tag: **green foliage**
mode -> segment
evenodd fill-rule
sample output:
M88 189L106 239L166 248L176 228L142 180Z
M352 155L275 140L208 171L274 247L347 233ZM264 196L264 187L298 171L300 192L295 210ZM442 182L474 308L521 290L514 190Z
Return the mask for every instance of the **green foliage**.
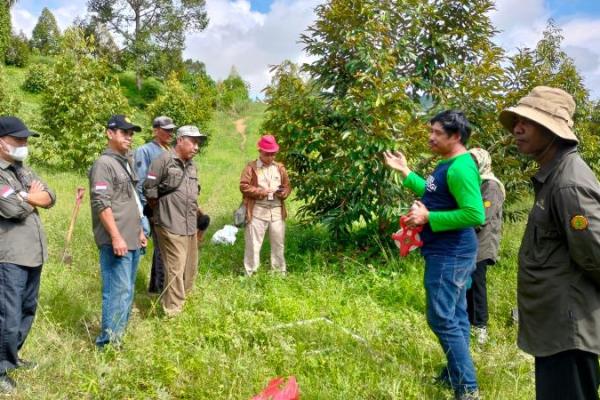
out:
M164 76L173 71L181 71L182 64L181 52L185 46L185 32L200 31L206 27L208 20L205 8L205 0L190 0L180 1L168 0L146 1L104 0L89 0L88 5L88 10L92 15L93 20L106 25L122 39L126 57L133 66L136 73L136 86L141 90L142 78L147 72L148 66L153 66L151 71Z
M18 115L21 107L21 101L17 99L12 90L9 89L7 82L7 78L6 73L4 67L0 66L0 115Z
M10 44L5 54L5 61L6 65L10 65L22 68L28 65L30 58L30 50L29 46L28 41L22 31L19 35L12 35L11 37Z
M462 0L421 2L384 0L333 0L317 8L317 20L302 37L302 42L314 61L299 69L288 62L276 68L273 82L265 92L269 107L264 128L277 136L281 142L283 159L291 168L297 196L304 201L300 214L308 220L324 223L341 237L351 238L356 228L366 227L386 234L400 212L398 202L405 207L412 201L412 194L401 191L398 178L383 166L381 152L386 149L400 149L406 154L412 167L424 175L433 167L427 144L427 119L437 112L449 108L464 110L474 128L471 144L486 148L493 156L497 175L506 183L510 203L528 191L528 179L535 166L517 153L510 134L497 121L500 110L512 105L535 86L542 84L563 88L574 96L577 102L576 120L584 156L596 170L600 170L600 136L592 133L592 112L587 93L573 63L560 48L561 34L551 20L536 50L523 49L506 63L502 50L491 41L495 31L487 15L494 3L490 0Z
M3 0L0 4L0 62L4 62L5 58L5 54L10 45L11 38L12 34L11 28L12 28L11 22L10 7L9 2Z
M186 60L185 65L185 70L181 79L181 81L192 95L202 99L214 109L217 107L217 97L218 99L217 85L210 75L207 74L204 64L198 61Z
M74 25L82 29L86 38L94 37L94 54L99 57L106 59L112 69L118 72L122 67L122 59L121 52L109 30L106 25L93 18L81 19L83 18L78 18L74 21Z
M32 93L39 93L45 90L47 86L50 75L50 68L44 64L40 64L36 63L31 65L28 70L25 80L22 86L23 90Z
M233 67L227 79L224 80L218 83L216 87L218 95L217 96L217 108L226 111L232 111L235 113L243 112L247 107L250 101L249 94L249 84L242 79L236 69Z
M37 23L32 32L32 36L30 44L33 49L37 49L41 55L55 54L58 50L60 41L60 31L56 19L50 10L46 7L44 7L39 18Z
M160 95L154 102L147 106L147 114L151 119L159 115L166 115L172 118L177 126L190 125L197 125L203 132L207 132L208 124L211 118L213 110L209 99L203 96L190 94L178 79L175 74L171 74L164 85L164 94Z
M154 78L149 78L144 81L140 93L143 99L148 103L153 101L162 93L163 87L161 82Z
M576 113L574 117L576 133L581 140L580 149L583 156L596 172L600 172L600 138L593 126L592 120L593 106L589 101L588 92L572 61L561 48L562 35L560 30L551 19L547 25L542 38L534 49L519 49L516 55L509 58L509 62L505 69L505 78L501 95L496 104L496 111L489 114L490 118L496 117L501 110L515 104L536 86L542 85L560 88L571 94L576 102ZM476 138L479 144L489 149L494 159L503 161L495 163L495 172L505 184L510 202L520 199L529 189L529 178L537 168L534 162L518 154L516 148L512 143L511 135L497 124L490 124L486 134Z
M43 125L39 128L43 133L44 139L35 150L35 158L54 168L85 171L106 145L105 130L105 123L111 115L119 113L127 114L129 110L116 80L110 73L110 69L104 60L94 56L94 41L90 38L85 38L83 32L77 28L71 28L66 31L43 96L42 111Z
M264 127L278 137L282 144L282 157L291 167L297 195L304 203L300 213L309 220L323 222L339 236L347 238L356 227L365 226L384 233L398 214L398 198L406 207L408 194L401 194L388 169L383 165L382 152L387 149L402 149L413 164L421 160L427 152L426 115L433 113L423 108L424 100L437 108L444 104L468 105L475 110L489 110L488 103L501 83L501 70L497 65L503 52L489 40L494 31L487 14L494 4L488 0L461 0L424 2L385 0L333 0L317 7L317 19L301 40L307 52L315 60L298 71L288 63L276 68L273 84L267 90L268 112Z

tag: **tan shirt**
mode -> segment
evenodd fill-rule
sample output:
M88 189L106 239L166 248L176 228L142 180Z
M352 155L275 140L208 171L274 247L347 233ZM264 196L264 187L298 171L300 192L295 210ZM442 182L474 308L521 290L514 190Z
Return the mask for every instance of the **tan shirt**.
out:
M260 159L248 163L242 172L240 180L240 190L243 195L243 201L247 209L246 213L247 221L250 222L253 217L259 201L268 201L265 189L259 186L258 173L258 164L262 165ZM281 213L281 219L285 219L287 214L284 200L288 197L291 192L291 188L286 169L281 163L273 162L274 166L277 170L280 178L280 185L284 188L279 194L275 194L274 197L280 200L281 207L270 207L268 215L262 214L261 218L269 221L280 217L276 214L280 209Z
M18 163L10 163L0 158L0 263L8 263L28 267L39 267L46 261L48 257L46 236L37 209L25 201L19 192L28 192L32 181L41 179L32 171ZM56 198L54 192L43 182L44 190L51 196L51 204L48 208L54 205Z

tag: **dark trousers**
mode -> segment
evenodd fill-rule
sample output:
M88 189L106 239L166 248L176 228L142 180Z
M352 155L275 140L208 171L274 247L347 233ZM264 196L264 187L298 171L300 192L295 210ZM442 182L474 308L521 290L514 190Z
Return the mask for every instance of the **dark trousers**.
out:
M476 270L471 274L472 283L471 288L467 290L467 309L470 325L478 327L486 327L488 323L488 313L487 290L486 277L488 265L492 265L493 261L489 259L476 262Z
M536 396L536 400L598 400L598 389L600 381L600 371L598 361L598 355L580 350L569 350L546 357L535 357Z
M0 263L0 375L5 373L9 370L16 368L18 353L25 341L31 328L37 308L41 271L41 266L34 268L5 263Z
M152 238L154 247L152 263L151 271L150 276L149 287L148 291L151 293L162 293L164 286L164 274L165 276L164 264L161 256L157 238L156 231L153 225L152 230Z

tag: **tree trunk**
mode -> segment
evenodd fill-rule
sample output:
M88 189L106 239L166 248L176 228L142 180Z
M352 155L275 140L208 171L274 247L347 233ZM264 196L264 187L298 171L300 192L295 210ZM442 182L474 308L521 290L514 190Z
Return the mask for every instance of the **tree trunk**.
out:
M135 53L138 53L140 48L139 45L141 21L140 16L140 5L136 5L134 8L135 18ZM140 54L133 54L136 58L135 64L136 84L138 91L141 91L142 87L142 77L140 61Z
M135 73L136 77L136 86L139 92L140 90L141 92L143 80L141 72L141 68L140 68L139 64L136 64L136 69Z

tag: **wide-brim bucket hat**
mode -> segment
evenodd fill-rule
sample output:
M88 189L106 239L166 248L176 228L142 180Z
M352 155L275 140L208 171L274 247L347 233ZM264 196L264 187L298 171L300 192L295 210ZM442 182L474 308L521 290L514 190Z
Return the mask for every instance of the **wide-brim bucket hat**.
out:
M274 136L270 135L265 135L260 138L260 139L257 144L259 150L260 150L271 153L278 152L279 150L279 146L276 141Z
M561 89L544 86L537 86L529 94L521 99L516 106L508 108L500 113L499 120L506 129L512 132L515 122L516 116L521 116L533 121L545 127L560 138L578 143L579 140L573 131L574 124L572 119L575 111L576 104L571 95Z

